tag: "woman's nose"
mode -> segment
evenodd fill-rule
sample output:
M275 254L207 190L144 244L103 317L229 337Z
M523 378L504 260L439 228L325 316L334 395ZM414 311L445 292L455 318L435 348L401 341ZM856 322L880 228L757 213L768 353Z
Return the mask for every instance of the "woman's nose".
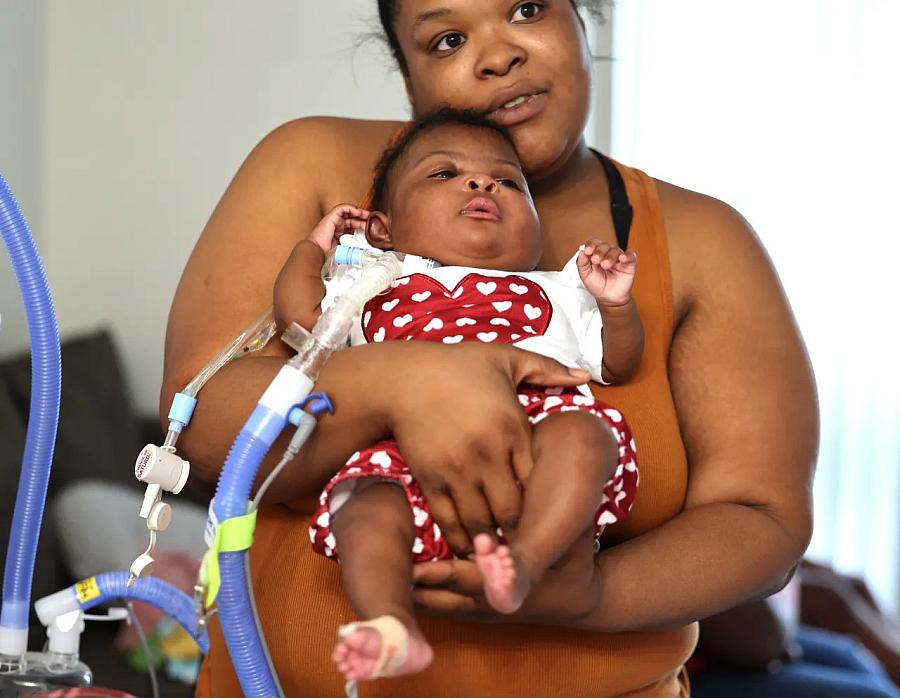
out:
M497 182L491 177L487 175L473 175L466 179L465 185L467 189L474 191L479 190L485 191L487 193L493 193L497 190L498 186Z
M525 63L527 55L523 48L516 44L503 41L496 41L488 44L481 55L476 66L476 74L480 77L502 76L508 74L514 67Z

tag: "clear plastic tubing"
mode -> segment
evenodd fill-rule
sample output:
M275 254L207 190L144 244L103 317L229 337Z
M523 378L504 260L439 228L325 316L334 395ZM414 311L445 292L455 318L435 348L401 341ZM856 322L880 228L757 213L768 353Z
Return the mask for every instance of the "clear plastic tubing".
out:
M54 307L43 267L23 214L4 179L0 175L0 231L9 252L24 302L29 331L32 370L31 395L26 442L7 552L0 617L0 656L21 657L27 649L29 612L34 563L44 508L58 421L61 379L61 362L60 343Z
M202 387L221 367L235 359L262 348L276 332L276 327L273 312L271 307L239 335L208 364L197 375L181 392L186 395L195 398Z
M377 261L388 255L400 263L400 271L397 275L429 270L441 266L437 261L415 255L393 251L389 253L375 248L367 248L345 245L338 245L326 260L323 277L328 278L334 277L340 267L363 268L370 267Z

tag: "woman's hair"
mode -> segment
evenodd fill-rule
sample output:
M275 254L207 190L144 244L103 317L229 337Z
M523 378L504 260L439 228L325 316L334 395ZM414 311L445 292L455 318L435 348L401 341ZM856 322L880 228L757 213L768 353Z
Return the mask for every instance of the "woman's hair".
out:
M381 154L375 167L372 187L369 199L369 208L383 211L386 203L389 176L396 163L417 139L426 132L438 127L458 125L486 129L498 134L509 143L515 152L515 145L507 129L490 121L482 114L473 110L464 110L447 107L443 107L411 122Z
M378 0L379 16L385 36L392 54L403 73L407 73L407 66L394 27L397 16L399 3L403 0ZM603 7L608 4L610 0L569 0L576 9L583 8L600 21L604 21Z

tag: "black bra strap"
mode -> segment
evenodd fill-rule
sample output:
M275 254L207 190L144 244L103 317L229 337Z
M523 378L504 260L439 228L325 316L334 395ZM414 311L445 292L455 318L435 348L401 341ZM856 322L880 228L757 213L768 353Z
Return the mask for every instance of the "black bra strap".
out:
M606 156L595 150L591 149L593 153L598 159L604 170L608 181L611 213L617 241L620 248L627 249L630 231L633 219L633 209L629 201L626 188L621 174L613 162Z

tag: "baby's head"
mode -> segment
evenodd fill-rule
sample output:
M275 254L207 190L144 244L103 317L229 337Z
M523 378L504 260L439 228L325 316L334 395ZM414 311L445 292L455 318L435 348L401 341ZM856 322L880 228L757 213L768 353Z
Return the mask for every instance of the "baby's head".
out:
M392 249L435 259L442 264L515 271L528 271L534 269L542 253L540 224L514 145L507 131L474 112L459 111L447 108L417 120L398 141L383 153L376 167L372 207L374 211L367 232L368 243L382 249Z

